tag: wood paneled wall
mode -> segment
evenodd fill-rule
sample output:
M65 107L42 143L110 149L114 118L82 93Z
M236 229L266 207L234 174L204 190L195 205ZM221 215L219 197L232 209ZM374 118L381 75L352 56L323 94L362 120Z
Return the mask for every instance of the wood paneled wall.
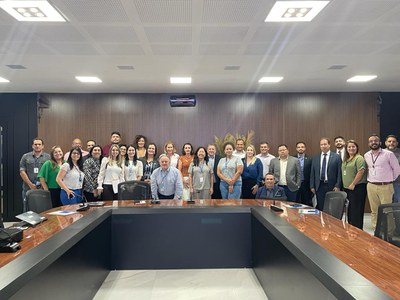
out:
M276 93L272 94L196 94L198 106L187 108L171 108L169 104L169 95L165 94L43 94L49 100L50 108L44 109L39 125L39 135L45 140L48 151L52 145L60 144L64 151L69 151L72 139L78 136L84 141L92 138L102 145L109 143L110 133L115 130L121 131L124 142L131 143L136 134L142 134L161 148L166 140L171 139L175 142L179 153L184 142L191 142L195 147L207 144L214 141L214 135L221 137L227 133L244 134L249 130L254 130L256 135L254 141L257 147L262 140L267 140L271 146L271 153L276 154L278 144L287 143L291 154L295 154L295 143L300 140L307 143L307 152L311 155L319 152L319 139L323 136L333 139L337 135L342 135L347 139L351 138L358 141L362 152L367 150L367 138L370 133L379 133L379 127L377 93Z

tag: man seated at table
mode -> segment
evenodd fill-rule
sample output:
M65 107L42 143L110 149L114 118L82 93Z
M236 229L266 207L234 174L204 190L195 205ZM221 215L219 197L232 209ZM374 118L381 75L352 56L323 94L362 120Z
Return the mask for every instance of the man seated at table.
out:
M183 186L182 177L180 171L176 168L170 165L170 158L166 154L162 154L159 158L160 167L155 170L154 171L151 176L151 190L153 199L157 200L160 199L181 199L183 191Z
M256 199L275 199L286 200L287 198L286 196L283 188L278 186L275 182L274 174L272 173L267 173L265 176L265 185L258 189L256 196Z

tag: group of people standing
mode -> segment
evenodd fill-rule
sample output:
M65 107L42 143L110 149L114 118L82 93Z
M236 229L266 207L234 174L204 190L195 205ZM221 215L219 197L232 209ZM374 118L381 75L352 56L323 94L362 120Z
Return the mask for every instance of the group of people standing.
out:
M267 142L260 142L260 153L256 155L256 149L253 144L245 146L245 140L237 139L235 144L230 142L225 143L223 147L223 158L217 155L216 146L212 144L194 149L191 143L185 143L179 156L173 142L169 141L164 144L164 153L157 157L157 144L147 142L146 136L138 135L132 145L122 144L120 132L112 132L109 145L102 147L92 140L87 141L87 151L83 151L81 139L74 139L71 150L64 155L60 146L54 146L49 154L45 153L43 140L35 138L32 145L33 152L25 153L20 162L20 174L23 181L24 212L26 208L26 190L42 188L50 191L53 204L55 206L82 202L85 197L88 201L117 199L119 183L132 180L142 180L151 184L152 198L157 199L245 199L260 198L281 199L313 205L312 198L316 197L316 208L323 210L325 195L328 191L346 190L349 201L348 220L352 225L362 228L365 202L367 192L372 212L373 227L376 222L376 214L379 204L400 200L400 151L397 147L397 138L392 135L388 136L385 142L387 149L382 149L379 136L373 135L368 139L370 150L363 157L359 152L359 147L356 141L352 140L345 141L340 135L334 139L336 151L330 151L330 139L320 138L321 153L311 158L306 155L306 144L300 141L296 145L296 156L290 156L288 146L284 144L279 145L277 158L269 153L269 146Z

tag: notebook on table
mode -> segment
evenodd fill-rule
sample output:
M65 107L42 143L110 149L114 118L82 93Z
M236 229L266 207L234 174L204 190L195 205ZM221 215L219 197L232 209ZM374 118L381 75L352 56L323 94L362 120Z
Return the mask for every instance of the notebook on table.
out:
M23 213L16 216L16 218L17 218L27 223L32 226L34 226L41 223L46 220L47 220L47 218L36 213L32 211L28 211L28 212Z

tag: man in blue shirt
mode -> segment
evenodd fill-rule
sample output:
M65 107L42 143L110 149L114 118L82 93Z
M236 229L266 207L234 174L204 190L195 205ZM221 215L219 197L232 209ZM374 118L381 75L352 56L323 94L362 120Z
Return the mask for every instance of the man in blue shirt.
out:
M256 199L275 199L286 200L287 198L284 189L276 184L275 183L275 178L273 173L267 173L264 180L265 184L264 186L257 190Z
M182 178L181 174L178 169L170 165L170 158L166 154L162 154L159 158L160 167L155 170L152 174L150 179L151 181L151 186L152 196L154 200L163 199L181 199L183 191L183 185Z

